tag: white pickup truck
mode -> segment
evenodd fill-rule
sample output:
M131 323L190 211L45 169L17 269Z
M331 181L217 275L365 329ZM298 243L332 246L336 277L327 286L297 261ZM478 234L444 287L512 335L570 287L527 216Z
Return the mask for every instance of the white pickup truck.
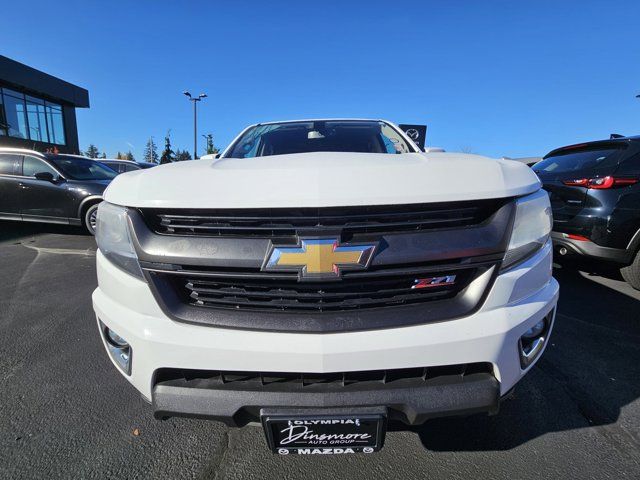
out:
M553 324L559 289L552 276L551 219L549 200L534 172L521 163L465 154L421 151L396 125L385 121L325 119L256 124L245 129L217 159L178 163L119 175L107 189L97 215L98 284L92 298L101 337L113 363L153 406L155 417L185 416L219 420L233 427L261 421L270 449L279 454L371 453L382 447L387 423L417 425L432 417L498 412L500 401L528 371L545 349Z

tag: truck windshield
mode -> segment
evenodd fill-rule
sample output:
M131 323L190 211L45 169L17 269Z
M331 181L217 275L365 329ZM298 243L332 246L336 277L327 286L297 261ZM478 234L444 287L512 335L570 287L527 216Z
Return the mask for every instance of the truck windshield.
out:
M105 165L97 161L75 157L56 156L50 159L61 172L67 177L73 180L111 180L117 176L117 172Z
M348 120L346 121L320 121L275 123L255 126L247 130L230 148L224 156L228 158L248 158L275 155L315 152L349 152L395 154L411 153L415 151L397 130L387 123L379 121L366 121Z

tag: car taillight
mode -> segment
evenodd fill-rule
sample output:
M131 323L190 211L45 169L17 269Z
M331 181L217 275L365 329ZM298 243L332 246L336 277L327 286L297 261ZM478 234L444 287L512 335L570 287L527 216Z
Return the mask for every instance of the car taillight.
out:
M637 178L606 176L605 177L589 178L584 178L565 180L562 183L568 186L576 186L585 187L591 189L607 189L615 187L632 185L638 182Z
M575 234L569 234L563 233L563 238L566 238L579 241L590 241L589 238L586 237L581 235Z

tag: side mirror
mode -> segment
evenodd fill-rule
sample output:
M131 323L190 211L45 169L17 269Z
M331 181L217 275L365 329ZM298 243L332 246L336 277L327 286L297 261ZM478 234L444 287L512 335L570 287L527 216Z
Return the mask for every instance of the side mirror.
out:
M54 176L51 172L39 172L34 175L37 180L47 181L53 183L55 183L56 179Z
M198 158L201 160L215 160L219 158L220 158L221 154L219 153L215 153L217 154L205 154Z

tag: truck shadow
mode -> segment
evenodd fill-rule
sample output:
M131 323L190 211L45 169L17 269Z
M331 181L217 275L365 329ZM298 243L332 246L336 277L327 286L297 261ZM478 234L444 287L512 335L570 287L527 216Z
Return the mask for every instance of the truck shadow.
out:
M5 221L0 221L0 242L6 243L31 237L35 235L46 234L77 235L75 236L90 236L89 232L82 227L76 226L57 224Z
M622 293L592 280L569 266L562 266L553 273L560 283L561 290L559 307L551 342L538 364L517 386L513 397L503 402L498 416L474 416L463 418L434 419L414 429L426 449L437 451L474 451L509 450L548 433L616 423L623 408L640 397L640 303L640 295ZM627 436L627 445L640 445L640 436L621 428L616 430L623 436Z
M614 280L623 281L623 279L620 273L620 265L612 262L600 261L585 257L575 256L559 257L556 253L554 256L554 260L560 269L571 270L577 270L597 276Z

